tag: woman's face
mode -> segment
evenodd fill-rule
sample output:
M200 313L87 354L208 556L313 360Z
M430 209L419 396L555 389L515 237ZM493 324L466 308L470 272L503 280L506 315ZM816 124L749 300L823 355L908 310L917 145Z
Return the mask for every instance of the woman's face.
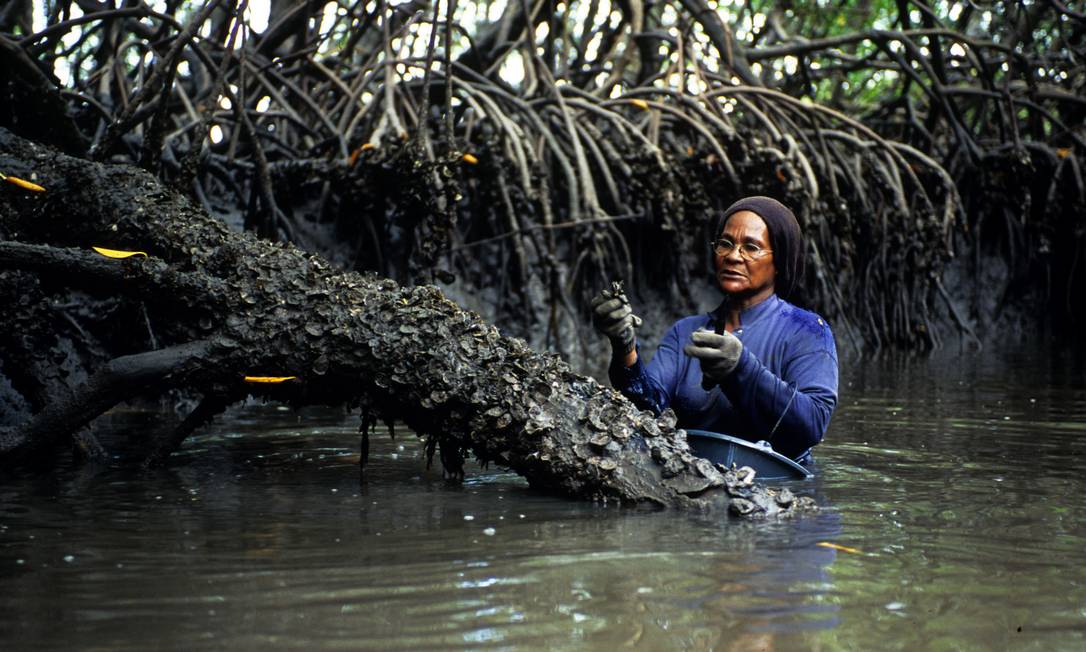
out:
M776 271L770 245L769 232L764 220L753 211L741 211L730 215L717 239L726 239L738 245L752 244L763 250L762 255L747 260L740 252L740 247L734 247L729 251L714 254L717 282L721 290L734 298L758 301L767 297L774 292Z

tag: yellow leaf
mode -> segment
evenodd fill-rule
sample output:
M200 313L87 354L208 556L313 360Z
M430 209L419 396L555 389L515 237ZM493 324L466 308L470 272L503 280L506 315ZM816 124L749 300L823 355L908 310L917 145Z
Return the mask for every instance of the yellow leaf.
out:
M27 190L35 192L44 192L45 188L39 185L17 177L5 175L0 172L0 179L7 182Z
M842 546L834 543L828 542L818 542L816 545L823 547L832 549L853 554L864 554L859 549Z
M367 142L355 149L349 156L348 165L353 167L356 163L361 153L375 148L375 144Z
M92 247L93 250L102 255L110 258L119 259L123 259L135 256L142 256L147 257L147 253L140 251L131 251L115 250L98 247Z
M268 376L245 376L243 381L250 383L277 384L298 378L295 376L284 376L280 377Z
M644 110L649 110L649 105L645 100L639 99L634 99L630 102L635 106Z
M1069 147L1067 148L1057 148L1056 153L1059 158L1065 158L1071 155L1073 149Z
M478 163L478 159L473 155L469 153L465 153L462 158L463 161L469 164L474 165Z

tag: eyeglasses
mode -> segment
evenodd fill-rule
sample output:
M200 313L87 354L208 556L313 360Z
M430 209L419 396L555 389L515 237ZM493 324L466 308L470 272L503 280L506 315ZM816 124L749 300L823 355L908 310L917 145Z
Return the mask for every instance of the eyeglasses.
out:
M717 256L728 256L733 251L738 249L740 257L747 261L751 261L772 253L772 249L764 248L752 242L737 243L727 238L721 238L715 241L710 241L710 245Z

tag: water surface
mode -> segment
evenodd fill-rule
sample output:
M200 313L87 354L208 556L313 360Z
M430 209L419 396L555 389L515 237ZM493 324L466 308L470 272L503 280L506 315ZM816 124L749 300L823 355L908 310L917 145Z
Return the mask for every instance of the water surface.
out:
M819 478L792 488L815 495L824 508L820 514L785 523L747 523L706 515L600 507L534 493L516 475L470 466L464 485L449 485L437 469L427 470L421 447L408 432L373 438L365 482L359 482L357 418L327 411L294 412L257 404L236 409L190 442L169 470L141 475L117 471L0 480L0 644L5 649L362 649L839 650L1086 650L1086 386L1081 358L1057 355L1001 357L989 354L945 359L852 362L843 367L842 402L818 456ZM117 411L112 423L149 430L155 417Z

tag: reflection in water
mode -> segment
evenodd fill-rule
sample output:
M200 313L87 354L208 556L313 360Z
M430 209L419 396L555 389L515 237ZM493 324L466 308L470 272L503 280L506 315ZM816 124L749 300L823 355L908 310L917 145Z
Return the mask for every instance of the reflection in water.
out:
M292 413L258 405L240 410L187 448L181 464L148 476L114 472L57 478L12 477L0 483L0 630L19 649L63 648L75 641L90 649L205 648L485 649L530 648L779 650L836 649L1082 649L1086 635L1086 573L1083 569L1086 394L1079 362L1054 357L1046 367L1020 366L1013 378L980 359L950 364L910 361L857 364L844 379L842 406L819 453L819 478L796 489L815 493L824 512L789 523L742 523L708 515L607 508L533 494L517 476L475 469L462 486L446 485L437 470L429 472L414 438L374 438L366 484L358 484L355 420L321 412ZM115 414L118 423L149 418L145 415Z

